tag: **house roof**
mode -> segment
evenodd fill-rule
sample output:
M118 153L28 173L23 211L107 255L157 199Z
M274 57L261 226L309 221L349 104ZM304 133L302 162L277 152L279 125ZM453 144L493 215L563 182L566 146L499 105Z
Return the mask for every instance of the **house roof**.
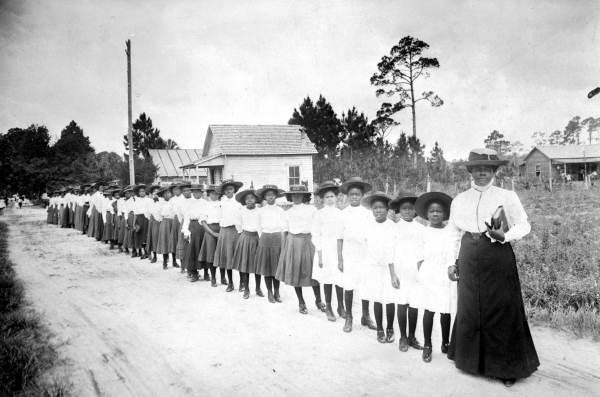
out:
M183 176L183 171L179 168L183 165L192 163L201 158L202 150L198 149L150 149L149 152L153 162L157 167L158 177L177 176ZM203 175L206 171L201 171Z
M204 146L203 157L210 154L239 155L250 155L305 154L310 155L318 153L315 148L299 125L209 125Z
M534 147L524 160L527 160L530 154L537 149L540 152L550 159L554 160L567 159L571 160L578 159L584 159L595 157L600 157L600 144L591 144L589 145L542 145Z

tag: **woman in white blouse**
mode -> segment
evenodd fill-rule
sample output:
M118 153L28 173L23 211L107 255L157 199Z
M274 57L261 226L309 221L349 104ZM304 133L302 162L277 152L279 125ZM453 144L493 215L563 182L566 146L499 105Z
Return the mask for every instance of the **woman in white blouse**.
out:
M345 312L343 300L342 278L342 274L338 266L337 241L342 238L342 218L341 211L336 205L339 188L333 181L326 181L320 184L316 192L323 202L323 207L316 212L311 229L312 241L315 247L315 254L313 262L313 279L323 285L325 296L326 309L325 313L329 321L336 321L336 317L334 314L331 306L333 285L336 285L337 304L338 302L337 312L340 317L345 317Z
M469 155L469 159L465 164L473 180L470 189L458 195L452 203L448 228L456 234L457 260L456 269L449 269L449 276L458 275L458 296L457 311L447 356L454 361L457 368L467 372L501 379L507 387L512 386L516 379L527 377L537 369L539 362L530 332L523 304L520 283L514 253L510 243L527 235L530 231L527 215L516 193L494 186L494 176L498 167L507 163L499 159L495 152L487 149L474 149ZM492 222L492 215L503 210L505 217L499 216L499 222Z
M220 229L219 223L221 219L221 205L219 199L220 197L217 185L209 185L206 189L208 200L206 201L205 208L206 217L201 221L205 231L199 255L199 260L204 269L209 268L211 275L211 287L217 287L216 272L217 267L213 266L214 262L214 256ZM224 268L220 268L221 284L227 285Z
M306 315L308 311L303 296L302 287L312 287L315 295L315 303L318 309L325 312L325 306L321 300L319 283L312 279L312 271L315 248L311 241L311 228L316 209L313 205L309 205L311 194L304 185L291 185L289 191L285 193L287 200L293 202L293 206L285 212L284 221L283 247L276 274L277 279L289 285L294 287L299 303L299 312Z
M275 277L281 252L283 227L284 210L276 204L276 198L282 197L284 192L275 185L265 185L256 192L261 202L265 202L265 205L259 209L259 220L261 233L256 255L256 261L257 273L265 277L268 293L268 301L271 303L282 302L279 291L280 283Z
M244 206L240 208L240 221L241 233L235 247L233 259L233 268L239 272L241 281L243 285L243 298L248 299L250 294L249 281L249 274L255 274L255 291L257 296L265 297L260 287L261 283L261 275L256 272L256 253L258 245L260 232L259 211L257 204L258 197L253 189L247 189L236 194L236 200Z

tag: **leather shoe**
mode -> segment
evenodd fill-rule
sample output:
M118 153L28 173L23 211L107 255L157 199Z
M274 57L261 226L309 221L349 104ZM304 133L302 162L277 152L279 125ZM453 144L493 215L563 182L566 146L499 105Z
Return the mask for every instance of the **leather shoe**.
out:
M424 362L428 363L432 361L432 346L427 346L427 345L423 347L422 358Z
M346 313L344 307L342 305L338 305L337 312L339 317L342 317L340 318L345 319L346 317Z
M449 343L442 343L441 347L441 351L443 354L447 354L448 353L448 349Z
M246 288L243 293L243 298L245 299L249 299L250 294L249 289Z
M261 289L257 289L256 291L256 295L259 297L264 297L264 294Z
M399 350L402 352L407 352L409 348L408 342L408 338L406 337L401 337L399 343Z
M361 325L366 326L370 329L372 330L376 330L377 328L376 326L370 317L361 316Z
M416 337L412 336L408 338L408 345L413 348L418 350L422 350L423 348L420 344Z
M377 333L377 341L380 343L386 343L386 336L384 331L382 330L378 330Z
M345 322L343 329L344 332L348 333L352 331L352 316L348 315L346 315Z
M335 322L336 320L336 318L333 312L332 308L330 304L329 303L326 307L326 309L325 313L328 320L329 321Z
M244 292L245 288L244 290L244 285L241 283L240 283L238 291L240 292Z
M394 334L394 330L392 329L386 329L386 343L393 343L395 340Z
M225 278L221 278L221 284L224 285L228 285L228 283L226 279Z
M217 284L216 279L212 279L211 282L211 287L217 287Z
M274 296L275 301L279 303L282 303L282 299L281 299L278 291L275 291Z
M326 312L326 308L325 304L321 301L315 301L315 306L316 304L317 309L325 313Z
M157 262L157 258L155 257L153 257L150 262L152 263L156 263Z
M197 275L192 275L190 278L190 282L195 282L199 281L199 276Z
M302 314L308 314L308 310L307 309L306 304L299 304L299 312Z
M268 291L268 301L271 303L276 303L275 299L271 291Z
M227 287L226 292L232 292L234 289L233 283L229 283Z

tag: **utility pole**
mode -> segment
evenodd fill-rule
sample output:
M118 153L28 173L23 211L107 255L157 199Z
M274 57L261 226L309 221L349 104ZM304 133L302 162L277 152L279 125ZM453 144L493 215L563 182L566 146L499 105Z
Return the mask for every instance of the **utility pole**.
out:
M129 167L130 185L135 185L135 171L134 166L133 147L132 124L132 105L131 82L131 44L129 38L126 43L127 67L128 91L128 135Z

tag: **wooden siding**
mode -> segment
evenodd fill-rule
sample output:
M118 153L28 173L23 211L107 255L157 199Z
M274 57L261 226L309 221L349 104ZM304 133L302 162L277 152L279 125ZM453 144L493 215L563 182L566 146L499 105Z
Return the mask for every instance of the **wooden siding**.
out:
M275 184L279 187L285 190L289 190L289 166L300 166L300 181L308 181L308 187L312 192L313 186L313 172L312 155L278 155L276 156L227 156L223 170L223 178L228 179L233 178L244 183L244 187L249 187L252 183L255 188L259 188L265 184Z
M528 156L526 161L524 165L525 173L524 178L531 179L540 178L543 180L548 180L550 175L550 159L538 150L536 149L528 155ZM552 165L552 179L557 177L556 165ZM540 173L538 176L536 173L536 166L539 166Z

